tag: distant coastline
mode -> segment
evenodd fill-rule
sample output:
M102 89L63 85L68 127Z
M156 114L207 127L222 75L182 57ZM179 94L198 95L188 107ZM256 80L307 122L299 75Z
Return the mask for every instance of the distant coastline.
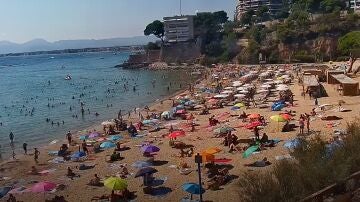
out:
M19 53L12 53L0 54L0 57L15 56L22 56L37 55L48 54L52 54L57 55L55 54L75 53L94 52L114 52L135 51L142 50L144 46L140 45L135 45L133 46L121 46L105 47L89 48L69 49L56 50L44 51L23 52Z

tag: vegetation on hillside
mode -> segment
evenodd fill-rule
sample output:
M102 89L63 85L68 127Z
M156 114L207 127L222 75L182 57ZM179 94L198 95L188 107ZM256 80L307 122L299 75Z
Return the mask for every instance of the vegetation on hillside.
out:
M298 145L291 154L295 158L290 160L280 160L269 170L262 172L245 172L239 179L240 194L244 201L259 202L266 201L270 202L285 201L298 201L313 193L334 183L339 182L354 173L360 170L360 156L358 155L360 151L360 119L356 119L347 125L347 130L348 134L344 137L342 141L336 141L330 144L324 141L318 136L309 140L301 139Z

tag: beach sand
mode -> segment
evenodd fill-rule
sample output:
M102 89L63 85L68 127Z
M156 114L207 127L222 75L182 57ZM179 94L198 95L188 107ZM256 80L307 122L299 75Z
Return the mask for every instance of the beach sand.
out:
M45 198L52 198L55 194L64 196L67 201L91 201L92 196L100 196L104 194L110 194L111 190L104 187L94 187L86 185L96 172L102 179L116 174L120 170L116 167L120 164L127 164L130 173L136 173L137 169L131 166L135 161L144 159L138 145L145 141L151 141L162 150L154 157L162 165L154 166L158 171L154 177L163 181L163 184L158 186L166 194L157 196L143 194L142 179L130 176L126 179L128 183L128 189L135 192L136 197L135 201L178 201L189 194L182 190L181 185L187 182L193 182L198 183L198 175L193 157L179 158L179 150L169 147L169 139L160 136L169 134L168 129L164 129L157 132L151 133L142 138L135 139L124 135L123 143L132 149L120 153L125 159L112 163L105 162L106 156L112 153L112 149L95 154L90 154L89 159L85 164L96 164L95 168L88 170L80 171L75 168L80 163L68 162L59 165L47 162L55 157L47 156L47 150L58 150L61 144L68 142L64 139L55 144L40 148L41 155L37 166L37 170L53 169L57 170L46 175L36 176L27 174L35 164L32 155L22 156L18 155L19 160L3 162L0 166L0 177L8 177L12 178L0 181L0 186L8 185L15 182L30 187L30 181L48 181L65 185L65 190L58 190L54 193L31 193L15 194L16 198L23 201L41 201ZM270 162L277 163L275 157L285 155L290 152L283 146L284 141L296 138L299 130L285 133L278 131L283 125L272 121L269 117L280 113L271 111L270 108L262 109L252 107L245 110L247 114L258 113L264 116L268 124L260 133L266 132L270 139L278 139L283 140L276 147L268 148L245 159L240 152L228 153L229 148L221 144L224 138L215 138L211 129L206 127L210 116L229 112L234 115L238 115L244 110L236 111L231 111L229 105L223 108L210 110L211 115L198 115L194 111L195 121L198 125L195 132L189 132L190 128L183 128L186 132L186 136L177 138L187 144L195 146L195 153L211 147L217 147L223 150L216 154L216 158L229 158L233 167L229 172L234 178L230 183L222 186L220 190L214 191L207 190L203 196L205 201L240 201L241 197L236 178L240 177L247 170L254 172L262 172L272 168L270 166L263 168L250 168L243 165L267 157ZM360 113L360 101L359 96L349 97L342 97L336 90L334 85L322 83L328 95L319 99L319 104L330 104L337 105L339 100L347 102L341 106L352 111L344 112L327 111L325 115L335 115L343 118L337 128L346 128L346 122L351 120ZM302 88L295 80L289 87L295 96L295 106L287 108L296 111L295 121L296 125L301 113L310 113L311 109L315 107L314 100L306 96L305 100L301 95ZM327 127L327 122L317 117L310 124L311 131L320 131L322 136L326 139L332 138L333 128ZM172 100L165 100L162 104L158 101L150 107L150 111L162 112L170 109L172 105ZM193 171L187 175L181 175L174 165L178 165L180 161L186 161ZM237 127L235 133L240 139L253 138L253 132L245 128ZM242 123L237 117L225 116L221 121L228 125L235 127ZM69 166L82 177L72 180L66 177L66 169ZM102 132L102 127L98 125L91 128ZM135 122L138 117L133 112L131 119ZM75 151L79 148L72 145L71 150ZM174 121L175 122L186 123L185 121ZM141 131L138 133L143 134L148 132ZM201 83L210 83L205 80ZM276 99L270 97L270 101ZM179 123L173 127L179 127ZM360 77L355 79L360 81Z

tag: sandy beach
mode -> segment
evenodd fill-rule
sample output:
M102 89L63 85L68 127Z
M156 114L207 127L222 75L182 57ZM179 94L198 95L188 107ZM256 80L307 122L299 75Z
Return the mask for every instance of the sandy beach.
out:
M296 138L299 132L298 127L289 132L280 132L284 124L273 121L270 117L286 110L296 111L290 121L297 126L300 115L305 113L310 114L312 109L316 108L315 99L302 96L302 85L299 84L291 65L280 67L286 70L282 74L290 75L294 78L287 84L294 96L294 106L289 104L280 111L272 111L270 107L278 99L278 92L274 89L265 103L270 106L263 109L258 106L242 107L238 110L230 110L238 101L231 101L222 108L210 109L209 114L199 115L200 109L194 110L186 110L187 115L193 114L194 120L182 120L178 118L169 121L160 120L160 125L162 129L156 132L149 132L153 127L146 125L138 132L141 136L135 138L130 136L127 131L115 131L122 136L121 145L131 148L120 152L122 160L111 162L106 161L113 152L114 148L106 149L99 153L92 153L92 147L89 147L90 153L84 162L65 161L64 163L56 163L48 162L57 157L48 155L48 151L57 151L62 144L67 144L65 137L54 144L39 148L40 153L39 164L34 163L33 149L29 147L29 155L16 155L17 160L9 160L0 164L0 186L12 186L16 188L22 186L29 188L36 182L46 181L62 185L51 193L35 193L29 192L12 194L20 201L41 201L52 198L56 195L64 197L66 201L90 201L93 197L112 193L106 186L99 187L87 185L96 173L101 179L119 175L120 164L125 165L130 174L125 179L128 185L127 189L135 195L133 201L179 201L190 194L181 189L183 184L189 182L198 183L197 165L194 161L194 156L180 157L180 150L170 146L168 137L170 125L174 128L185 132L185 136L175 139L187 145L192 145L196 154L210 148L218 148L222 150L215 154L216 159L231 159L227 164L229 181L217 190L207 189L203 196L204 201L241 201L241 195L238 191L237 179L247 170L254 172L266 172L272 165L262 168L248 167L244 165L262 160L265 156L273 164L283 157L289 154L289 149L283 146L286 141ZM318 105L329 104L334 106L330 109L321 112L310 118L310 137L319 132L324 139L331 140L334 136L334 129L345 129L347 122L353 120L360 112L359 103L359 96L342 96L336 89L336 85L321 82L328 96L318 98ZM273 147L268 147L252 154L247 158L243 158L243 150L230 153L229 147L222 144L224 138L215 138L213 130L217 128L226 126L236 129L232 133L240 139L251 139L255 137L253 131L243 127L251 121L243 122L237 117L244 111L248 114L259 114L264 117L267 125L261 126L260 135L266 133L270 139L281 140ZM216 93L205 93L200 90L201 87L214 88L214 81L213 74L217 74L221 81L222 87L231 86L233 81L239 80L239 77L231 77L228 72L249 72L249 68L238 67L234 70L232 65L215 68L207 71L205 78L195 85L194 94L187 90L179 92L164 100L160 100L149 106L149 110L141 109L141 113L144 117L152 113L160 114L165 111L169 111L173 106L173 101L186 96L192 100L197 100L201 97L209 99ZM144 194L142 177L134 178L135 173L139 170L131 165L137 161L147 161L148 157L144 157L140 147L145 144L151 144L161 149L154 157L155 161L151 167L159 171L154 174L157 184L153 186L153 194ZM73 133L73 142L69 147L69 151L76 152L82 141L77 137L88 133L85 131ZM126 121L135 123L139 122L138 111L130 116L124 115ZM342 120L332 121L321 120L320 116L339 116ZM181 173L178 168L179 163L189 165L186 175ZM71 179L66 176L68 166L79 176ZM213 114L220 123L215 126L209 126L209 119ZM47 171L39 175L32 175L28 173L34 165L38 171ZM103 127L99 124L89 128L90 132L95 130L103 134ZM85 170L76 169L82 163L95 166L91 169ZM202 167L202 178L205 188L208 181L206 174L207 170ZM264 82L256 79L250 82L258 89ZM336 111L339 100L343 100L342 108L346 109L346 112ZM196 125L194 131L187 125L193 121ZM237 148L245 148L249 145L239 142ZM265 71L266 69L255 68L258 74ZM0 201L6 200L9 195L5 195ZM358 76L353 80L360 81ZM273 75L271 79L278 80ZM195 200L199 197L194 195ZM272 65L276 71L275 65Z

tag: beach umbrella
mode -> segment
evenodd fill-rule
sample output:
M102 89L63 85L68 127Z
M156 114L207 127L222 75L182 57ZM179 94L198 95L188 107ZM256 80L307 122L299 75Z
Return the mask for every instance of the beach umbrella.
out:
M177 114L185 114L186 112L186 110L182 109L181 110L177 110L176 113Z
M176 110L180 110L185 108L184 105L178 105L174 108L176 108Z
M218 101L219 100L213 99L209 99L207 102L211 104L216 104Z
M182 185L182 186L183 191L185 191L191 194L191 199L192 201L192 196L193 194L197 195L205 193L205 189L202 188L198 185L200 184L192 183L186 183Z
M259 146L257 145L256 145L249 147L243 154L243 158L248 158L251 154L259 149Z
M284 119L289 120L293 117L292 116L288 114L281 114L281 115Z
M228 87L223 88L226 90L231 90L235 87L228 86Z
M185 136L185 132L183 131L175 131L171 132L168 136L170 138L176 138L181 136Z
M235 94L234 97L239 98L243 98L247 96L244 94Z
M109 137L105 139L112 141L117 141L123 138L122 136L118 135L111 135L113 136L109 136Z
M238 103L233 106L235 107L240 107L238 108L244 107L246 106L242 103Z
M56 188L56 184L51 182L43 181L44 182L40 182L35 184L31 187L31 191L34 192L46 192L51 191Z
M258 93L263 93L268 92L270 91L265 89L261 89L256 91Z
M97 132L92 132L89 136L89 138L95 138L101 135Z
M146 167L141 169L135 174L135 178L142 176L148 175L158 172L155 168L150 167Z
M239 87L235 90L240 91L244 91L248 89L245 87Z
M190 106L195 104L195 102L191 100L187 101L183 104L186 106Z
M214 98L226 98L230 95L226 94L217 94L219 95L215 95Z
M213 162L215 160L215 156L213 154L205 153L201 153L203 163L204 162Z
M279 91L284 91L289 90L289 87L285 86L280 86L275 89Z
M116 147L116 144L112 142L107 141L105 142L104 142L100 144L100 148L106 149Z
M85 140L89 138L89 136L87 135L83 135L78 138L81 140Z
M0 199L6 195L12 188L10 186L6 186L4 187L0 187Z
M234 131L235 129L231 127L225 126L223 127L221 127L216 129L215 128L213 132L216 134L222 134L226 133L230 131Z
M234 92L231 90L224 90L226 91L222 91L221 94L230 94Z
M153 145L145 145L141 147L141 149L143 152L152 153L160 151L160 148L157 147Z
M257 119L261 117L261 115L260 114L254 113L255 114L250 114L248 117L248 118L253 119Z
M126 181L126 180L123 179L118 177L110 177L105 180L104 181L104 186L112 190L119 190L121 191L126 189L128 185Z
M216 147L212 147L212 148L205 149L205 150L201 152L203 153L214 154L219 152L222 151L221 149Z
M82 151L78 151L76 152L70 156L72 157L70 158L80 158L86 156L86 153Z
M270 119L276 122L286 122L287 121L283 116L279 115L274 115L270 117Z
M264 84L259 87L261 88L271 88L271 85L265 84Z
M115 122L109 121L105 121L101 123L101 125L106 126L115 126Z
M136 168L141 168L148 167L152 165L151 162L145 161L137 161L133 163L132 166Z

